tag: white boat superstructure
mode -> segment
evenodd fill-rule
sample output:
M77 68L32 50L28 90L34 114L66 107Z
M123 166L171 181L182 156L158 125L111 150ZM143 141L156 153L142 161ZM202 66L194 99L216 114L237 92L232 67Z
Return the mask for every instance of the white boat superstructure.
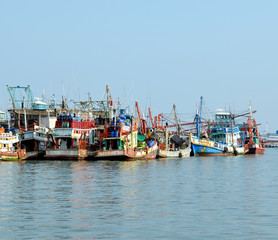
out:
M53 131L54 147L52 148L47 148L45 158L50 159L60 159L64 160L75 159L75 160L79 159L83 159L95 156L95 151L90 151L87 146L92 142L95 134L95 121L84 121L77 117L69 114L65 116L59 116L56 122L55 127Z
M49 133L49 129L45 127L41 126L33 125L34 126L28 128L26 131L22 131L20 134L21 149L26 149L27 159L37 158L39 159L43 158L48 144L52 139L50 134Z
M0 133L0 152L3 152L15 150L15 145L19 143L19 137L18 135L14 135L10 132L8 133Z

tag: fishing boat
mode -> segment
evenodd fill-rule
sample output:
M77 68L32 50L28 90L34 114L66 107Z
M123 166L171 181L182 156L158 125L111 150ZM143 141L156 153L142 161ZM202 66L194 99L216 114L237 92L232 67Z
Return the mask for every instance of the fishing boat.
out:
M124 151L124 154L130 159L138 159L147 160L154 159L157 157L157 153L158 147L157 143L155 139L143 139L146 137L143 135L138 135L138 139L137 146L135 145L136 143L132 146L132 145L127 147ZM138 140L140 139L140 136L142 136L142 141Z
M247 144L248 150L247 154L263 154L265 150L265 148L261 135L260 135L256 121L253 117L248 117L248 119L247 123L244 123L241 129L241 130L245 132L246 136L245 142L246 146Z
M201 96L200 113L200 117L197 110L196 118L197 126L197 136L190 134L190 139L193 152L195 156L202 156L204 155L215 156L238 155L247 153L247 147L244 143L244 136L239 129L239 127L235 125L233 117L231 113L220 110L215 114L215 121L208 126L208 131L206 132L204 131L200 132L201 120L201 114L202 98Z
M18 161L22 160L26 158L26 152L24 149L20 149L19 146L19 138L18 134L13 134L12 132L6 133L5 134L5 130L2 128L0 130L0 160L5 161Z
M25 129L20 128L20 135L19 133L20 141L20 147L21 149L25 149L27 157L25 158L30 159L43 159L45 154L46 149L49 144L53 144L53 139L50 132L48 128L42 126L38 126L34 121L33 124L30 125Z
M246 144L245 143L245 133L241 131L240 130L238 125L235 125L234 116L234 115L229 112L223 112L222 108L217 110L219 111L215 114L215 121L212 123L208 125L208 132L209 138L219 143L219 142L228 145L223 147L225 148L227 153L233 153L236 155L241 155L247 153L248 149Z
M203 138L201 137L195 136L191 133L189 138L191 142L192 149L194 156L208 156L206 155L213 156L222 156L227 155L228 151L227 145L226 144L222 144L211 140L207 138Z
M93 153L91 150L89 155L88 150L89 138L92 134L92 131L96 129L94 120L84 120L79 117L75 114L65 113L67 114L61 114L57 119L53 132L54 144L53 148L47 148L46 150L45 159L62 160L73 160L93 158L96 153L95 150Z
M165 158L177 158L190 157L191 149L191 147L186 144L185 141L176 135L171 136L173 137L168 138L171 143L172 141L172 144L169 144L169 142L165 144L161 143L159 145L158 153L158 157Z
M191 148L190 143L182 138L181 137L181 127L177 117L175 104L174 103L173 108L175 123L174 125L170 126L166 122L166 126L163 128L159 127L161 124L158 125L157 129L156 126L158 124L153 125L154 132L158 135L159 142L158 157L165 158L176 158L189 157L191 152ZM169 127L176 127L176 133L174 134L169 132ZM151 117L151 112L150 115Z
M147 138L146 135L142 135L138 134L138 127L137 129L138 120L130 117L129 115L125 115L121 114L117 119L115 118L112 120L110 126L106 126L103 133L99 135L102 137L100 141L101 146L100 150L98 150L95 158L98 159L120 160L143 159L152 159L156 158L157 150L157 142L153 139Z

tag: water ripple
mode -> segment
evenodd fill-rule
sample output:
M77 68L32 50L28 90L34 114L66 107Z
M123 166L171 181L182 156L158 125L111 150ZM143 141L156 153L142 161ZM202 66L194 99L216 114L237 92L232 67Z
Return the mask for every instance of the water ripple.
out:
M82 161L27 161L20 163L0 162L0 239L69 239L184 239L276 239L278 234L277 207L278 191L276 184L278 179L277 162L278 153L277 149L268 149L263 156L247 156L174 159L147 161L98 161L94 162Z

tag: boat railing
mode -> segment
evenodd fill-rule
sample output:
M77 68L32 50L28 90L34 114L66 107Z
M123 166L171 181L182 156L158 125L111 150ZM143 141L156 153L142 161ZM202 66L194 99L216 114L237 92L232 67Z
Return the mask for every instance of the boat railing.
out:
M8 133L0 133L0 138L5 137L11 137L14 135L10 132Z

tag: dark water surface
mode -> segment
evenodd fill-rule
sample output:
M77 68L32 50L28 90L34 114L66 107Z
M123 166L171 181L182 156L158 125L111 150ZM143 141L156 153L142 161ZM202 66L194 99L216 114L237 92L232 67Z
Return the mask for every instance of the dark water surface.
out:
M253 239L278 239L278 149L267 149L263 156L211 157L195 157L180 159L154 160L148 161L97 161L93 162L81 161L27 161L19 163L15 162L0 162L0 239Z

